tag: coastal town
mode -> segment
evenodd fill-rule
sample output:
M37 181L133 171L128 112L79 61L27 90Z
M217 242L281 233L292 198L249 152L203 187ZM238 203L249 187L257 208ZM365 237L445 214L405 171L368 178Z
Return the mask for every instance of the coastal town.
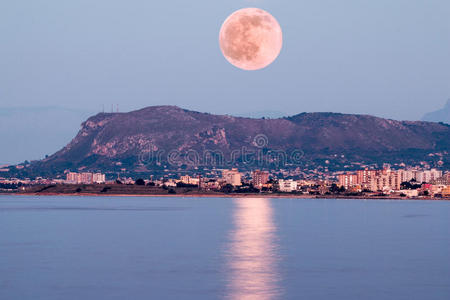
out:
M107 194L114 190L128 194L184 194L188 193L203 194L247 194L286 195L328 197L347 196L369 198L380 197L413 199L418 198L443 199L450 198L450 172L432 168L411 167L402 169L393 169L386 163L382 169L362 169L351 171L340 171L328 174L325 178L295 178L295 176L283 176L282 172L270 172L266 170L241 171L236 168L214 170L215 176L192 175L186 174L178 176L139 178L122 177L118 174L112 178L100 172L75 172L68 170L64 173L64 177L52 179L48 178L25 179L9 178L0 178L0 191L12 193L35 193L45 191L49 193L70 193L81 194L86 192ZM77 186L75 190L69 188Z

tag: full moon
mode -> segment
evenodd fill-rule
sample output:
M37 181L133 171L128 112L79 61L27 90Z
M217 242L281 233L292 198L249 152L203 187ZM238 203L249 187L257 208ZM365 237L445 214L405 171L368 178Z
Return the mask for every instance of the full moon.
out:
M282 31L280 26L276 19L269 13L259 8L245 8L234 12L225 20L220 30L219 41L221 50L224 56L232 65L245 70L256 70L261 69L269 65L276 59L280 52L282 47Z

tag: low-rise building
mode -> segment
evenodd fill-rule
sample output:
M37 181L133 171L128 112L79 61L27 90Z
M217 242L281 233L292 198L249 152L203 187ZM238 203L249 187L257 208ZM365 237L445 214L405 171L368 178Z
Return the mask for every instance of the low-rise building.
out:
M180 176L180 181L185 184L196 185L198 185L200 180L198 177L192 177L188 175L182 175L184 176Z
M86 184L101 183L105 183L105 174L99 173L84 172L80 173L74 172L68 172L66 175L66 181L64 182L71 184Z
M447 186L441 190L441 193L443 197L450 197L450 186Z
M220 185L218 181L213 179L208 179L210 180L204 180L201 185L201 188L207 190L216 190L220 188Z
M400 192L408 197L417 197L419 195L419 191L414 189L415 190L401 190Z
M277 185L276 184L277 190L279 190L281 192L289 192L296 191L297 189L297 181L295 181L291 179L286 180L282 179L279 179Z

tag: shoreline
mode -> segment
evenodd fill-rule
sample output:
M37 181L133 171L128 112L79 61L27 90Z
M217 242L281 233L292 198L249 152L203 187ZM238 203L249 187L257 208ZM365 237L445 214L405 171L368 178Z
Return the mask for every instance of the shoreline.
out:
M0 196L4 195L25 196L66 196L89 197L160 197L183 198L258 198L272 198L303 199L315 199L319 200L323 199L346 200L395 200L399 201L403 200L420 201L420 200L427 201L450 201L450 197L437 198L429 197L411 198L395 196L391 197L387 196L372 197L368 196L348 196L336 195L332 196L314 195L302 195L262 194L209 194L203 193L181 194L127 194L123 193L113 194L85 193L19 193L0 193Z
M101 184L46 184L23 187L16 190L0 191L0 195L43 196L56 196L101 197L105 196L124 197L172 197L195 198L204 198L208 197L221 198L279 198L302 199L349 199L372 200L419 200L434 201L438 200L445 201L449 201L450 197L445 194L445 197L434 197L430 195L423 195L412 197L400 196L400 193L390 194L385 194L372 192L358 193L329 193L325 194L313 193L287 193L276 191L248 191L243 193L213 190L207 190L191 187L176 187L168 188L144 185Z

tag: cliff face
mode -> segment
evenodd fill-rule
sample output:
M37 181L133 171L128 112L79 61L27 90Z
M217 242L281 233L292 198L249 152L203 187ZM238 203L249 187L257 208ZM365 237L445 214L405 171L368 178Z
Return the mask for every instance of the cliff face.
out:
M305 162L313 163L318 161L329 160L343 164L352 161L376 162L397 160L408 162L425 160L432 153L439 153L441 159L447 162L450 145L450 126L436 123L396 121L365 115L351 115L332 113L302 113L291 117L276 119L253 119L203 113L185 110L174 106L154 106L126 113L103 113L93 116L83 123L81 129L77 135L68 145L45 160L37 162L35 166L59 172L65 168L76 169L80 168L110 170L126 169L130 170L139 169L150 170L159 166L169 169L178 169L183 163L165 163L170 160L169 153L175 153L180 157L188 156L190 152L196 152L200 157L207 151L218 151L226 157L234 157L238 164L243 163L242 156L243 150L251 152L275 150L289 152L296 151L301 154L302 160L295 162L302 166ZM158 160L148 159L148 155L160 154ZM205 160L202 165L209 165Z

